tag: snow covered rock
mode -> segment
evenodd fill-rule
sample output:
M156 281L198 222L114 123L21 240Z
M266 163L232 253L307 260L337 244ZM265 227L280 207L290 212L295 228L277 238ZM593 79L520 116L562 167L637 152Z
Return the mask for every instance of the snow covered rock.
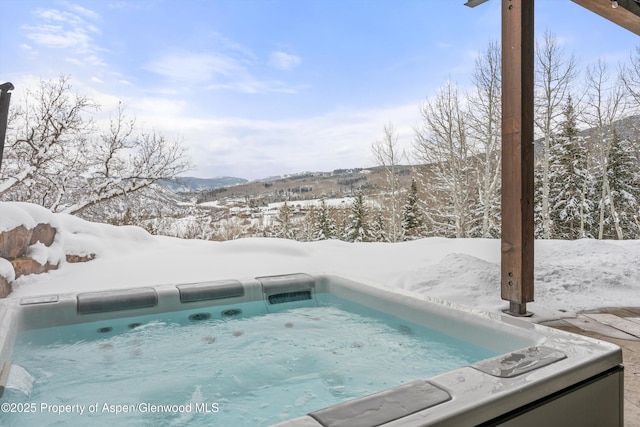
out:
M53 243L57 232L56 228L47 223L39 223L33 230L31 237L30 244L32 245L40 242L46 246L46 247L50 247Z
M30 244L33 232L33 230L27 228L23 225L19 225L19 226L10 230L0 233L0 257L7 259L12 259L17 258L24 254Z
M32 258L28 257L22 257L11 260L15 273L15 277L17 278L24 275L33 274L40 274L58 268L59 264L53 264L46 262L43 264Z
M8 281L2 276L0 276L0 297L6 297L11 291L11 287Z
M0 298L7 296L11 291L11 283L19 277L25 275L43 273L57 268L64 259L64 255L62 251L62 239L55 226L56 222L53 213L41 207L24 203L0 203Z
M0 298L4 297L10 293L11 289L10 282L15 279L15 275L13 267L11 263L7 260L1 257L0 258Z
M55 228L46 223L38 223L31 229L22 224L10 230L4 231L0 234L0 298L7 296L11 290L10 283L20 276L31 274L39 274L58 268L60 261L55 255L56 249L52 248L57 233Z

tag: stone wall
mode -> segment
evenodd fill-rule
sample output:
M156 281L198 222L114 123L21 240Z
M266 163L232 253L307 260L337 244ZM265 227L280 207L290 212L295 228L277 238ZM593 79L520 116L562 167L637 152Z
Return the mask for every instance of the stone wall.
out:
M11 289L10 284L12 281L24 275L33 274L40 274L58 268L60 262L52 263L48 261L41 263L29 255L29 248L38 243L40 243L47 248L51 247L57 234L57 230L48 224L38 224L32 229L27 229L23 224L11 230L0 233L0 257L6 259L11 263L14 272L13 277L6 277L0 276L0 297L4 297L9 294Z
M58 253L59 248L54 250L52 246L57 237L61 238L55 228L48 224L41 223L29 230L23 224L11 230L0 233L0 258L6 259L10 263L13 270L10 274L0 274L0 298L6 297L11 291L11 282L24 275L45 273L58 268L63 261ZM65 254L63 260L69 263L90 261L95 258L95 254L84 256ZM40 245L40 256L33 256L32 253L36 252L34 245ZM42 253L47 260L42 263ZM4 270L0 267L0 273ZM45 250L41 250L43 245Z

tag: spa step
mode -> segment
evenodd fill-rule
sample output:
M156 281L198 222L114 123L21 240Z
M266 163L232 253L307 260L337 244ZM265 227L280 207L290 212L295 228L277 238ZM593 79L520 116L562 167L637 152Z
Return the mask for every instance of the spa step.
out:
M562 319L566 322L583 330L597 333L608 337L629 340L640 340L633 335L629 334L611 326L606 325L596 320L581 314L580 314L575 318L570 318Z
M640 325L628 319L619 317L615 315L606 313L592 313L586 314L585 312L585 316L595 320L600 323L614 328L636 337L636 338L640 338Z

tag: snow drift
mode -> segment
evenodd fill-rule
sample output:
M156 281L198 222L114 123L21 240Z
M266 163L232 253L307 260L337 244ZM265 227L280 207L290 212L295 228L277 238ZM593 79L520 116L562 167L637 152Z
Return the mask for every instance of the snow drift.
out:
M289 240L266 238L252 238L221 242L190 240L151 235L138 227L119 227L88 222L67 214L54 214L37 206L21 203L0 203L0 230L8 230L20 225L31 226L36 222L46 222L58 228L60 244L52 248L67 253L96 254L96 259L88 263L70 264L62 261L59 269L45 274L23 276L14 281L10 298L58 293L183 283L302 272L315 273L329 273L377 283L382 287L403 289L461 303L485 311L498 312L509 305L500 299L500 241L493 239L457 239L431 238L399 243L350 243L334 240L303 243ZM583 239L574 241L538 240L535 247L535 302L527 305L534 313L533 322L572 315L581 310L607 306L640 306L640 240L604 241ZM4 262L0 272L5 277L12 275Z

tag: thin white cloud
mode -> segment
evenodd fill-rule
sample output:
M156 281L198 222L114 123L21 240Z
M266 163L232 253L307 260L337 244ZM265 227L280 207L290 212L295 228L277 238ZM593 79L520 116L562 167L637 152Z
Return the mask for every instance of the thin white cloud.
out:
M70 56L65 58L66 61L80 67L84 66L88 64L99 67L106 66L106 64L100 56L92 54L88 54L84 56Z
M192 84L199 84L221 78L230 78L235 75L245 73L245 67L235 59L227 55L212 53L178 53L174 54L168 54L155 60L146 66L146 69L166 78Z
M235 57L239 61L245 63L252 63L258 60L257 55L249 48L228 38L217 32L210 35L213 49L220 52L225 52L227 55Z
M104 51L95 43L95 36L100 34L100 29L90 21L99 19L98 14L88 9L72 4L67 4L69 10L49 9L38 8L33 13L37 21L30 25L21 26L25 35L32 45L45 49L57 49L65 51L65 57L68 62L84 66L88 65L101 67L106 65L98 53Z
M284 70L290 70L298 66L302 61L300 57L280 51L276 51L271 53L269 59L269 64L273 67L277 69Z
M140 122L161 132L169 138L179 137L189 149L198 169L192 172L198 176L232 175L250 179L257 179L269 176L306 171L328 171L339 168L372 166L371 145L375 140L382 138L384 124L392 122L398 131L402 149L410 151L413 138L413 128L420 119L419 102L399 106L361 111L339 109L321 115L298 119L263 120L233 117L205 119L185 116L187 102L172 98L169 102L156 98L138 102L128 104L135 112Z
M165 84L173 82L186 88L196 87L200 90L218 91L222 90L250 94L280 93L293 94L297 93L304 85L291 85L283 81L264 77L265 63L252 49L216 32L208 34L207 48L201 48L197 51L189 51L169 48L160 56L147 63L145 69L162 77L166 80ZM282 52L272 52L266 62L269 66L284 70L293 68L301 63L300 57Z
M162 118L159 120L163 121L172 117L178 119L183 113L187 103L185 100L179 99L170 99L159 97L147 97L131 100L128 104L130 109L150 118ZM151 123L154 127L162 124L159 123Z
M296 94L300 87L291 86L282 81L263 79L256 75L259 71L259 62L252 51L215 33L215 46L221 51L203 52L180 52L168 53L154 60L146 65L146 69L169 80L185 86L195 85L206 90L227 90L249 94L267 93L272 92ZM287 59L289 64L296 62L292 59ZM284 62L281 61L281 66L285 66Z
M97 13L91 10L75 4L69 4L68 7L79 15L83 16L88 19L93 20L99 20L101 16Z
M249 74L245 75L224 83L215 83L205 86L205 89L210 90L228 90L248 94L275 93L296 94L301 87L291 87L280 81L259 81Z
M87 43L89 39L85 32L65 30L61 25L38 25L40 26L24 27L24 29L28 31L27 38L36 44L46 47L53 48L83 48Z
M82 19L74 14L54 9L45 9L39 8L34 11L34 15L44 20L49 21L65 22L73 24L77 24Z

